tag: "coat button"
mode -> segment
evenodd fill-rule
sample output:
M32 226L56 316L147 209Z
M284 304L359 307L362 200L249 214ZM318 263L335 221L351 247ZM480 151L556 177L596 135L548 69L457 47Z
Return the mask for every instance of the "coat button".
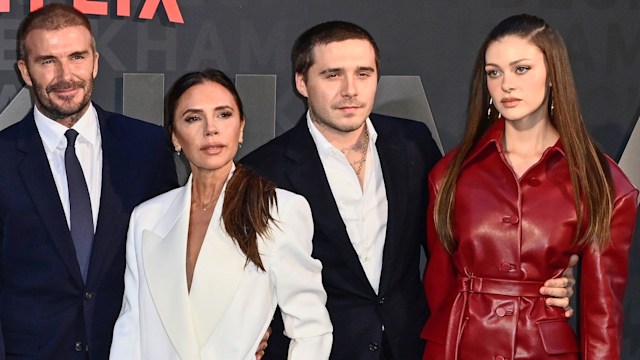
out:
M91 292L86 292L84 295L85 300L91 300L93 295L93 293Z
M74 346L75 351L79 352L83 351L83 346L82 342L79 341L75 343L75 348Z
M509 272L515 270L515 265L504 262L500 264L500 270L503 272Z
M385 297L380 297L379 300L379 304L382 305L383 305L385 301Z
M499 308L495 310L497 316L498 315L500 317L504 317L506 314L506 310L503 308Z
M495 357L495 360L508 360L502 356L499 355Z
M379 345L378 344L377 342L371 342L369 345L369 350L373 352L378 350Z
M537 177L536 179L535 177L528 180L529 185L536 187L540 185L541 183L541 182Z
M515 224L517 224L519 220L518 216L514 215L510 216L506 216L502 218L502 221L506 223Z

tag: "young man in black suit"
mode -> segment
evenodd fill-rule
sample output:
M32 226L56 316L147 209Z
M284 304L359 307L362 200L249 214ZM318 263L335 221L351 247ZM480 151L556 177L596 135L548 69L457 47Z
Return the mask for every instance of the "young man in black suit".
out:
M429 314L420 278L419 259L422 245L425 241L427 193L427 173L442 156L426 126L421 123L371 113L379 76L379 52L375 41L365 29L349 22L333 21L315 26L304 32L295 42L291 53L296 89L307 101L308 111L293 128L240 160L282 188L304 195L311 207L315 224L312 255L323 262L323 283L328 295L327 305L334 328L334 340L331 359L421 359L424 346L420 333ZM288 340L283 334L281 319L276 318L265 359L286 359ZM560 280L553 295L566 296L564 280ZM564 297L556 305L566 306Z

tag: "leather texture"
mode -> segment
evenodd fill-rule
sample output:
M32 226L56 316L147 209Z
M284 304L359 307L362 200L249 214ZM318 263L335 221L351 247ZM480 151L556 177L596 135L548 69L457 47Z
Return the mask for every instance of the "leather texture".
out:
M422 333L427 340L424 359L619 359L621 349L622 305L628 269L628 254L635 221L638 192L614 162L609 159L615 194L611 231L611 244L601 249L593 246L578 248L572 243L577 230L577 217L566 159L561 142L547 149L540 160L518 179L502 154L500 142L505 127L502 118L492 126L467 157L457 184L452 227L459 247L452 256L445 252L439 241L433 222L433 201L429 205L427 224L430 259L424 280L425 290L432 314ZM575 253L581 256L581 280L579 287L580 340L576 336L560 308L545 306L545 299L536 291L546 279L559 277L567 266L570 256ZM434 169L429 178L431 200L437 194L442 177L454 155L449 153Z

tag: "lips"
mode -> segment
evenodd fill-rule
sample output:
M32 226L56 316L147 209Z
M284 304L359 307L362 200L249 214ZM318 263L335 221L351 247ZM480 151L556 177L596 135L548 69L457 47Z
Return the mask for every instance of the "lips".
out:
M505 98L501 100L501 104L506 108L509 108L517 106L521 100L517 98Z
M224 148L224 145L223 145L219 143L214 143L216 144L208 144L201 147L200 150L205 153L213 155L220 153Z

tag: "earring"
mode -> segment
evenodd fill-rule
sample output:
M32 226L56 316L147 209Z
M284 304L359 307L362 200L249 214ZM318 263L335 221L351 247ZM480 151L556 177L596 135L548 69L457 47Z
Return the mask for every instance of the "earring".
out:
M550 92L549 96L550 98L550 117L553 117L554 104L553 103L553 94L551 86L550 88Z
M241 140L238 145L239 150L241 147L242 149L242 145L243 143Z
M181 150L182 150L178 145L177 147L176 145L175 150L178 156L182 155L181 154Z
M490 97L489 105L488 108L487 113L487 117L490 117L491 111L492 102L492 98Z

